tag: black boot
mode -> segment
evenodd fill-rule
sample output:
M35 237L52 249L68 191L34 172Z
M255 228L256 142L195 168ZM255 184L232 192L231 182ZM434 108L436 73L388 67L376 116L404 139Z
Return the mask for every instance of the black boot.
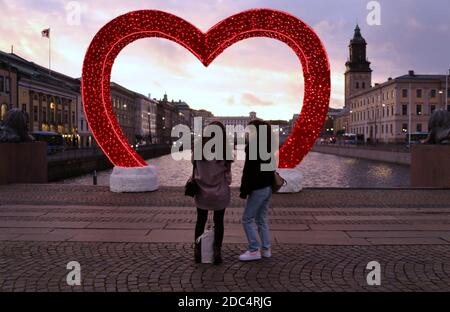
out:
M201 263L201 242L199 243L195 242L194 245L194 258L196 263Z
M223 261L221 255L221 246L214 246L214 264L217 265L221 264Z

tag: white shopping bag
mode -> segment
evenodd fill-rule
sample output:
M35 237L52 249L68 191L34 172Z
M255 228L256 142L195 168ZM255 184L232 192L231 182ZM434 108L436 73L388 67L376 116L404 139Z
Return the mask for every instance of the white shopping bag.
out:
M213 228L209 228L197 239L197 243L201 243L201 262L204 263L213 263L214 255L214 230Z

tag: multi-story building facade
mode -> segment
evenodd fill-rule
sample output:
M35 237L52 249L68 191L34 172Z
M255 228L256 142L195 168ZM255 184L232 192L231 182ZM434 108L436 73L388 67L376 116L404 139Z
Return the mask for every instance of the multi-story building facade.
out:
M158 139L156 133L157 108L158 102L152 99L141 94L136 94L136 106L135 129L136 131L135 136L138 142L144 142L148 144L157 143Z
M186 102L179 100L180 101L174 103L178 112L178 120L179 124L183 124L188 126L188 127L192 128L192 111L193 111Z
M347 132L347 130L349 127L349 109L345 108L344 108L337 114L336 115L334 119L334 135L341 135Z
M110 86L111 98L113 109L119 123L124 134L127 138L130 145L135 145L136 143L135 123L136 119L136 95L133 91L129 90L122 86L116 83L111 82Z
M350 42L350 55L349 60L346 64L347 70L345 74L345 106L343 111L337 118L336 131L343 131L363 136L366 142L402 143L406 141L408 134L428 132L428 121L432 113L438 109L446 109L450 111L450 93L446 82L449 78L444 75L429 75L417 74L413 71L394 79L390 78L384 83L372 85L370 63L366 58L366 42L362 36L359 27L356 27L354 37Z
M295 126L295 124L296 124L300 114L293 114L292 120L291 118L289 121L289 132L290 134L293 130Z
M330 137L335 135L336 121L342 111L342 109L329 108L324 125L321 132L321 137Z
M89 148L95 146L97 144L90 130L84 111L83 103L82 102L81 97L80 97L78 105L78 133L80 137L80 148Z
M157 136L159 137L162 144L172 144L173 140L171 136L171 132L173 127L178 124L179 119L177 110L175 105L173 101L169 101L166 93L163 98L159 102L157 108L157 118L156 122L157 126Z
M11 107L16 107L17 101L18 90L17 77L17 68L11 66L10 62L0 59L0 120L4 120L3 119L6 113Z
M208 124L213 121L218 121L222 122L225 126L241 126L244 128L247 126L250 121L257 119L256 112L250 112L248 116L211 116L204 119L204 124Z
M194 127L194 118L199 117L203 118L202 119L203 127L205 120L207 120L209 118L214 116L211 112L203 109L199 109L201 110L191 110L191 129L195 128Z
M11 72L17 71L17 78L7 77L9 82L9 86L5 85L5 91L10 89L9 100L9 108L15 107L20 108L29 114L29 127L30 131L34 131L55 132L63 135L68 146L78 147L80 143L80 137L78 133L78 106L81 101L79 80L75 79L54 71L49 71L48 69L26 60L12 53L8 54L0 51L0 61L8 66L8 75L10 67L15 69ZM5 105L0 104L4 111Z
M446 79L444 75L417 75L411 70L408 75L401 76L381 84L377 84L367 92L356 94L350 98L350 107L349 132L363 135L367 139L373 142L394 143L400 143L405 142L408 133L417 133L428 132L428 121L432 113L438 109L446 109L450 110L449 102L446 103Z

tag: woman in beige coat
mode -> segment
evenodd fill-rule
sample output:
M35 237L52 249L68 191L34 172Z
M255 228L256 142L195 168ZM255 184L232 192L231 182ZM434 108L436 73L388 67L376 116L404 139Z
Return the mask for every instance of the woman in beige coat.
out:
M198 191L195 197L195 201L197 209L197 218L195 230L195 243L194 256L197 263L201 262L201 243L197 243L197 238L203 234L208 216L208 211L214 211L214 232L215 236L214 243L214 264L219 264L222 262L221 251L224 233L224 220L225 208L230 204L230 195L232 152L230 147L227 148L225 126L219 122L213 122L209 124L219 126L222 131L223 145L223 154L212 160L206 160L202 152L202 160L193 160L194 164L194 179L198 186ZM206 144L211 138L203 138L202 143L202 150Z

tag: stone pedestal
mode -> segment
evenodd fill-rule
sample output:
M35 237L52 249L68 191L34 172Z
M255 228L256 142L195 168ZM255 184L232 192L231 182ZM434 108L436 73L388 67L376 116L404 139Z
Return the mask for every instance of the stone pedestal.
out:
M159 185L159 174L154 166L149 165L144 167L114 167L113 171L110 177L110 191L117 193L123 193L130 192L130 193L154 191L158 189Z
M303 187L302 185L303 177L303 176L297 166L296 168L288 169L277 169L277 171L280 175L280 176L286 180L286 185L282 186L278 192L279 193L296 193L301 191Z
M450 145L412 145L411 172L411 187L417 187L444 188L450 188Z
M0 185L4 184L21 183L47 183L47 144L44 142L31 142L29 143L0 143Z

